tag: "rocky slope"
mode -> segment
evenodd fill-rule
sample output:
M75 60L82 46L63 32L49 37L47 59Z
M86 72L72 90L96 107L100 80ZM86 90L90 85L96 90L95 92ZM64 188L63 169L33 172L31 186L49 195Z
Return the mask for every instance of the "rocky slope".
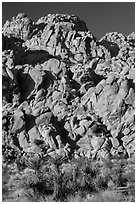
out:
M130 157L134 156L135 146L135 36L132 32L128 37L116 32L108 33L99 40L96 39L88 29L85 23L75 16L71 16L62 14L50 14L41 18L35 23L23 13L19 13L18 15L5 23L3 27L2 46L3 51L2 56L2 90L3 110L2 114L3 130L3 154L5 158L12 159L19 153L22 152L26 154L31 153L48 154L54 157L58 154L66 156L70 159L85 156L97 159L119 156Z

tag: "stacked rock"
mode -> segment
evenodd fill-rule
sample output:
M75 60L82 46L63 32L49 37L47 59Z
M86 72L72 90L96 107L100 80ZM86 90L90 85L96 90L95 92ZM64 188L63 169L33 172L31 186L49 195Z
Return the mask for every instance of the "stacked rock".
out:
M96 159L119 156L130 157L134 156L135 146L135 46L135 37L134 33L126 36L116 32L108 33L98 41L87 28L85 23L75 16L60 14L50 14L41 18L35 23L24 14L20 13L10 21L7 21L3 27L3 46L2 65L3 113L3 139L4 153L8 149L12 148L17 151L25 151L25 152L48 154L54 157L58 154L69 158L86 156Z

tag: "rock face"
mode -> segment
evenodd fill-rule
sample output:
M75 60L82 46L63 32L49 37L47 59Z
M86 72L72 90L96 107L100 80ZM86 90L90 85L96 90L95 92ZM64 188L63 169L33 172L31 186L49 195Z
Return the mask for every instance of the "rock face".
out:
M19 13L18 15L5 23L3 27L2 79L2 85L3 115L2 119L3 125L3 146L12 147L21 151L37 153L43 152L51 155L62 154L71 157L69 158L86 156L96 159L119 156L130 157L134 156L135 150L135 36L132 32L128 37L116 32L107 34L98 41L88 29L85 23L75 16L71 16L62 14L50 14L41 18L35 23L23 13Z

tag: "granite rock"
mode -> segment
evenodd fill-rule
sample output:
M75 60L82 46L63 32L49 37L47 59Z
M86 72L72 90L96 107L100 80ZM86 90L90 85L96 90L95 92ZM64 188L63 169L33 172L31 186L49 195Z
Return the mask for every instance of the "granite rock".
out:
M56 14L49 14L34 22L23 13L19 14L3 25L2 48L2 93L3 109L2 113L3 139L4 144L12 145L14 143L13 138L19 140L17 146L28 152L39 153L43 151L54 157L57 155L67 156L68 158L84 156L100 159L121 154L131 158L135 153L135 146L134 142L135 134L135 34L133 33L127 36L117 32L107 33L99 40L90 32L84 22L74 15ZM46 150L42 150L35 142L44 141L43 135L40 131L43 126L46 128L52 127L51 140L47 142ZM13 133L15 137L10 137Z

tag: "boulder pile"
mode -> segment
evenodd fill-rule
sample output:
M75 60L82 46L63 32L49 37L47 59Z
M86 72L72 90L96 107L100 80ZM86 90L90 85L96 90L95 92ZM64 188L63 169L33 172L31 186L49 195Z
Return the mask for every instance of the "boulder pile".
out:
M86 156L95 159L109 158L119 156L128 158L134 157L135 151L135 36L132 32L128 37L116 32L108 33L99 40L96 39L88 29L85 23L75 16L60 14L50 14L41 18L35 23L23 13L19 13L18 15L5 23L3 27L2 46L2 98L3 108L2 112L3 134L3 155L9 154L8 151L15 152L22 152L26 154L48 154L54 157L57 155L63 155L68 157L68 159Z

